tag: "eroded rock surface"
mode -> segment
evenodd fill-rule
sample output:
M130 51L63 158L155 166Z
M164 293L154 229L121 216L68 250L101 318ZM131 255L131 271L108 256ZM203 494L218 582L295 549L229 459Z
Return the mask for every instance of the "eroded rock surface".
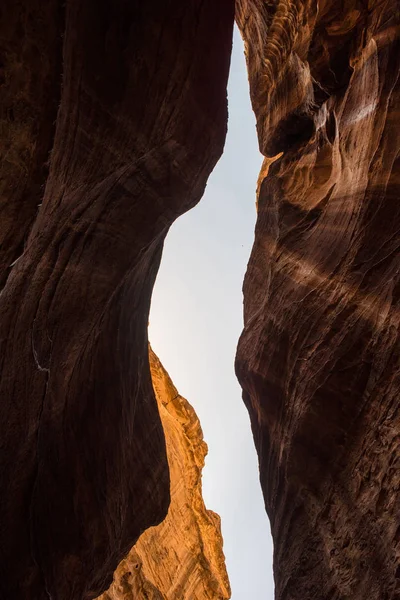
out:
M6 0L0 8L0 160L1 164L0 237L0 399L0 600L90 600L109 587L114 569L144 530L165 518L169 503L169 480L165 443L150 377L147 343L147 327L150 298L166 232L176 217L200 200L207 178L223 149L227 121L226 87L231 47L233 0L180 1L70 0L64 2L14 1Z
M250 415L260 463L261 480L275 544L276 600L388 600L400 598L400 472L399 357L400 190L399 5L395 0L363 2L359 1L237 0L237 19L245 40L252 100L256 115L260 147L270 172L260 180L255 241L244 284L245 326L238 348L237 371Z
M202 496L201 475L207 450L198 418L192 407L178 392L155 354L150 349L150 364L153 383L165 435L171 482L171 502L167 518L159 525L145 531L129 554L115 571L113 583L107 592L102 595L98 600L222 600L230 598L230 589L222 547L222 539L219 516L205 507Z

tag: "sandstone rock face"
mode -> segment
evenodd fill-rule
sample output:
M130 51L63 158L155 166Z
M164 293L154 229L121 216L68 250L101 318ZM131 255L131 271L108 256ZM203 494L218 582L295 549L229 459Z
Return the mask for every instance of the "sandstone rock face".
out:
M400 598L400 468L399 357L400 191L399 4L394 0L383 1L237 0L237 19L245 40L252 100L257 119L260 147L269 173L260 180L255 241L244 284L245 327L239 344L236 367L250 414L260 463L261 480L275 544L276 600L387 600Z
M169 503L169 479L165 443L150 377L147 343L147 326L150 297L166 233L173 220L200 200L208 176L222 151L226 129L226 84L230 58L234 0L179 1L69 0L65 2L26 0L17 3L6 0L0 8L0 151L1 155L0 278L0 441L0 600L77 600L94 598L110 586L114 569L144 530L165 518Z
M165 435L171 482L171 502L167 518L159 525L145 531L129 554L116 570L113 583L107 591L98 600L222 600L230 598L230 589L222 547L222 539L219 516L206 509L202 496L201 475L207 450L198 418L190 404L179 394L155 354L150 349L150 364L153 383Z

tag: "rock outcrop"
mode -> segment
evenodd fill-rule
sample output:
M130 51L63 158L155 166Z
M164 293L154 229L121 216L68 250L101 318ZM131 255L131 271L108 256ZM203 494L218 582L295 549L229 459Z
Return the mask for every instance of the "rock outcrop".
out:
M151 381L148 357L147 325L150 299L165 236L173 220L200 200L209 174L223 150L227 119L226 88L230 56L233 19L233 0L198 0L180 1L70 0L65 1L5 0L0 7L0 146L1 162L0 211L0 394L1 400L0 423L0 600L90 600L109 588L114 570L144 530L165 518L169 503L169 479L165 443Z
M259 186L255 241L244 284L245 326L239 343L236 366L250 416L260 464L261 481L275 545L274 562L277 600L393 600L400 597L400 457L399 366L400 226L400 108L399 85L400 55L399 3L395 0L377 1L237 0L237 20L245 41L253 108L256 114L260 148L266 159Z
M154 353L150 349L150 365L153 384L165 435L171 482L171 502L167 518L159 525L145 531L129 554L119 566L114 575L114 582L106 592L98 600L224 600L230 598L230 590L223 552L219 516L206 509L202 496L201 475L207 450L198 418L192 407L177 391L167 373Z

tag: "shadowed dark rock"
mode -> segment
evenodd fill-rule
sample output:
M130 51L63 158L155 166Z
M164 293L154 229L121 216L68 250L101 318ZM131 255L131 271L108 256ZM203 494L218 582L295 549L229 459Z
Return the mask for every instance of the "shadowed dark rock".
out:
M202 195L208 176L222 151L226 129L226 85L231 47L233 11L232 0L173 2L67 0L66 4L28 0L16 3L6 0L0 19L1 158L2 162L0 236L1 243L0 348L1 379L0 460L0 599L5 600L90 600L107 588L117 565L145 528L161 522L169 505L169 480L164 438L151 383L147 347L147 325L151 293L166 233L176 217L194 205Z

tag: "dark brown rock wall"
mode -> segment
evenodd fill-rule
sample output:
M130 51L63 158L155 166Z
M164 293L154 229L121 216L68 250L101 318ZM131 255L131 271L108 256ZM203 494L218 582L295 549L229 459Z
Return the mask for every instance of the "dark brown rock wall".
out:
M237 0L237 20L245 40L252 100L256 115L261 150L266 158L259 183L258 212L254 246L244 284L245 326L238 348L237 371L249 411L260 462L261 480L275 544L276 599L283 600L392 600L400 597L400 468L399 363L400 186L399 3L393 0L378 2L338 2Z
M0 298L1 495L0 500L0 599L5 600L73 600L94 598L109 586L115 567L144 529L161 521L169 505L169 480L164 438L151 383L147 345L147 323L151 293L165 237L172 220L199 201L209 174L222 151L226 128L226 85L231 45L233 10L232 1L148 2L68 0L65 5L25 1L6 4L6 19L1 21L2 88L1 104L2 168L1 240L2 288Z
M0 229L0 288L4 285L12 264L22 252L32 223L38 213L43 195L43 188L48 172L48 160L53 141L57 111L61 93L62 47L61 31L64 17L63 5L55 0L44 3L39 0L31 0L27 2L16 2L12 0L4 0L0 7L0 197L1 224Z

